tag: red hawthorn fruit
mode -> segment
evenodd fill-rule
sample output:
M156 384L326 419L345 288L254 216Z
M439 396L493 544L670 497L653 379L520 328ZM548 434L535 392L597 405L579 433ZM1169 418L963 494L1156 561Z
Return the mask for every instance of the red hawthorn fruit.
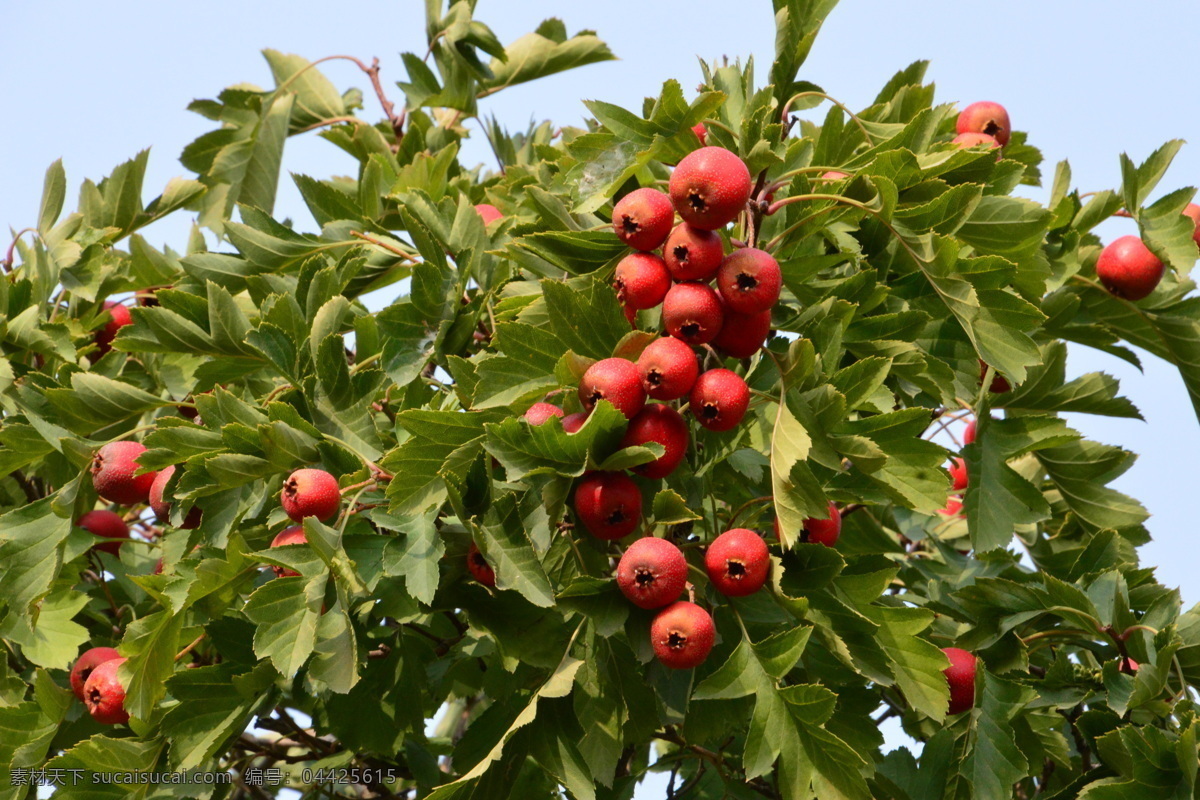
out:
M938 510L938 514L948 518L960 517L962 508L962 500L958 497L952 495L948 497L946 505L943 509Z
M584 475L575 491L574 504L577 517L587 530L599 539L614 540L622 538L635 530L640 522L642 513L642 496L639 488L627 475L617 472L594 472Z
M742 378L728 369L719 368L706 371L697 378L689 396L689 411L702 426L713 431L727 431L737 426L742 420L748 407L750 398L749 388Z
M496 587L496 576L494 570L485 558L473 540L468 548L467 563L468 571L477 582L488 587Z
M622 305L622 312L628 323L633 329L637 329L637 311L638 310L626 305Z
M974 706L975 694L975 681L977 666L976 657L971 653L960 648L950 647L942 649L950 661L950 666L943 671L950 689L949 714L954 715L968 710Z
M646 478L655 479L665 478L677 468L686 454L689 437L687 424L674 408L660 403L650 403L630 422L621 443L622 448L656 442L664 446L665 453L656 460L634 467L634 471Z
M688 568L685 557L678 547L664 539L648 536L634 542L623 554L617 567L616 580L621 592L633 603L643 609L659 608L676 600L686 586Z
M614 273L614 287L619 301L628 309L638 310L653 308L661 303L671 285L671 276L663 259L653 253L637 252L628 255L619 262Z
M965 445L973 444L976 439L976 420L971 420L964 429L962 438L964 446Z
M318 469L305 468L294 471L285 482L281 495L281 504L288 517L297 522L311 516L323 521L336 514L340 506L340 492L337 480L328 472Z
M589 416L589 412L576 412L563 417L562 424L563 430L568 434L574 434L583 426Z
M151 487L149 495L149 502L159 522L165 525L170 525L171 500L163 497L167 485L177 468L173 465L167 467L158 473ZM181 529L194 529L200 524L202 513L200 508L193 505L180 526Z
M474 207L486 226L495 221L503 218L503 213L493 205L485 203L481 203L474 206Z
M302 526L288 526L274 537L270 545L271 548L290 545L307 544L308 540ZM300 577L299 572L272 564L271 569L277 577Z
M968 474L965 460L961 458L955 458L948 470L953 483L953 491L961 491L966 489L968 484Z
M631 192L615 204L612 219L613 230L621 241L637 250L650 251L659 248L670 233L674 218L674 213L670 198L659 190L647 186Z
M739 359L752 357L764 344L770 332L772 317L772 313L770 309L754 314L742 314L725 308L724 319L721 331L711 343L716 347L728 355Z
M645 405L646 398L637 366L632 362L622 358L608 358L597 362L587 369L581 381L578 391L579 399L587 410L591 411L599 400L607 400L628 419L636 415Z
M131 537L128 526L121 516L109 510L98 509L87 512L80 517L76 524L96 536L107 540L93 546L95 550L106 552L114 556L118 555L120 546Z
M157 575L161 575L163 571L164 565L164 560L161 558L159 558L156 563L154 570L153 569L152 574Z
M675 168L669 183L670 198L676 210L684 220L696 227L711 230L720 228L737 218L748 202L752 189L752 181L748 168L738 156L725 148L707 146L696 150L684 157Z
M1002 146L994 137L981 133L963 133L955 137L951 142L961 149L968 149L982 146L991 149L998 149ZM997 153L997 162L1002 157Z
M1131 675L1135 674L1139 670L1140 666L1138 662L1131 658L1127 657L1120 659L1118 668L1120 672Z
M84 688L86 681L96 667L107 661L122 657L115 648L107 647L96 647L85 651L77 660L71 670L69 679L72 690L76 697L81 701L85 701Z
M742 314L753 314L771 310L779 298L782 282L781 270L777 262L770 254L756 248L746 247L734 251L724 258L717 272L717 285L727 308Z
M959 115L956 122L956 130L957 134L975 133L988 135L993 138L1002 146L1007 145L1010 139L1011 127L1008 113L1002 105L992 102L982 101L969 104Z
M110 301L105 301L103 305L108 312L110 319L94 335L94 341L98 347L99 355L105 354L111 350L111 344L122 327L133 323L130 311L126 306Z
M1192 220L1195 227L1193 234L1193 239L1199 247L1200 245L1200 205L1193 203L1189 203L1182 213L1187 216Z
M126 505L133 505L147 502L150 490L156 476L155 471L137 475L133 474L139 469L136 459L147 450L141 443L130 441L109 442L100 448L93 458L90 469L95 490L100 497L110 502Z
M127 723L130 715L124 710L125 688L119 681L117 673L119 668L127 659L120 657L105 661L94 668L84 684L84 702L93 718L102 724L113 725Z
M713 586L724 595L737 597L750 595L758 591L765 583L770 565L769 550L761 536L752 530L737 528L722 533L710 544L705 555L705 567Z
M670 277L676 281L709 281L717 271L724 257L724 245L720 235L710 230L695 227L684 222L677 225L667 238L663 248L663 260Z
M644 349L637 362L637 366L645 392L649 397L659 400L672 400L685 396L695 383L699 374L699 364L695 352L684 342L673 337L662 337L654 341Z
M808 542L821 544L830 547L835 546L841 532L842 523L841 512L834 503L830 502L828 506L828 519L809 518L805 520L804 527L808 534L807 538Z
M564 418L564 412L560 407L546 402L536 402L524 413L524 419L532 425L539 426L543 424L553 417Z
M1104 248L1096 264L1097 277L1109 292L1117 297L1132 301L1141 300L1152 293L1163 277L1164 265L1149 249L1138 236L1126 235L1115 240Z
M702 123L698 123L692 127L691 130L698 138L702 146L705 145L707 141L707 127Z
M663 302L662 317L668 333L690 345L696 346L713 341L721 331L724 319L724 310L720 299L715 291L707 284L689 282L675 284L668 292Z
M1011 391L1011 384L1007 379L997 371L994 376L989 388L989 391L993 393L1005 393ZM980 370L980 375L979 379L981 384L985 377L989 366L981 359L979 360Z
M821 174L821 175L816 182L833 182L843 180L849 177L848 173L832 170Z
M673 669L693 668L704 662L712 649L715 638L715 628L711 617L703 608L689 601L676 601L658 613L651 624L651 641L655 655L664 666Z

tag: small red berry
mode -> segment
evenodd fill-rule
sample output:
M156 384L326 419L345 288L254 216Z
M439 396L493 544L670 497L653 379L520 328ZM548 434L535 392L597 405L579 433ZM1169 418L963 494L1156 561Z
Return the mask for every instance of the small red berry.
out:
M177 468L173 465L167 467L158 473L151 487L149 495L149 503L155 514L158 521L166 525L170 523L171 500L163 497L167 485ZM200 508L193 505L180 526L181 529L194 529L200 524L202 513Z
M1193 240L1200 246L1200 205L1193 203L1189 203L1184 210L1183 214L1191 219L1195 227L1193 234Z
M971 420L964 429L962 438L964 446L974 443L976 439L976 420Z
M742 314L725 308L724 321L720 332L712 342L714 346L730 356L737 358L748 358L754 355L764 344L770 332L772 317L772 313L770 309L754 314Z
M621 241L637 250L646 251L654 250L661 246L669 233L674 221L674 213L670 198L662 192L654 188L644 187L631 192L615 204L612 219L613 230Z
M1119 671L1131 675L1136 674L1140 667L1139 663L1133 659L1128 657L1120 659L1118 667Z
M628 309L638 310L653 308L661 303L671 285L671 276L663 259L653 253L637 252L626 256L618 263L614 275L614 287L619 301Z
M121 516L109 510L98 509L87 512L80 517L76 524L96 536L107 540L102 543L94 545L94 549L116 556L121 545L130 538L130 532L128 526Z
M805 520L804 527L807 532L807 541L831 547L835 546L840 536L842 524L841 514L838 507L831 501L828 506L828 519L809 518Z
M123 505L133 505L147 502L156 473L150 472L139 475L134 474L139 468L136 459L147 450L141 443L129 441L116 441L102 446L94 455L90 469L97 494L105 500Z
M765 583L770 565L769 549L759 534L748 529L738 528L721 533L709 546L705 555L705 567L711 581L717 590L727 596L746 596L757 592Z
M728 309L743 314L753 314L770 310L779 299L782 283L781 271L778 262L769 254L756 248L746 247L734 251L722 261L717 274L717 285Z
M673 337L661 337L647 346L638 359L637 366L645 392L649 397L659 400L672 400L685 396L691 389L699 374L699 365L695 352L684 342Z
M665 478L677 468L686 454L689 437L687 424L675 409L660 403L650 403L630 421L621 444L621 448L642 445L653 441L664 446L664 454L656 460L634 467L634 471L647 478L654 479Z
M968 149L983 146L989 149L997 149L1001 147L998 141L993 137L987 134L974 132L960 134L953 139L952 143L956 145L961 149ZM1001 157L998 153L997 160Z
M706 371L699 376L691 390L689 398L689 408L692 414L703 427L713 431L727 431L737 426L742 420L748 407L750 396L748 386L742 378L728 369L719 368Z
M633 532L640 522L642 513L642 496L639 488L628 476L617 472L594 472L584 475L576 489L574 499L576 515L587 530L600 539L609 540L619 539Z
M474 205L474 207L486 226L495 221L503 218L503 213L493 205L482 203Z
M284 529L274 537L270 545L271 548L292 545L307 544L308 540L302 526L291 526ZM272 564L271 568L277 577L297 577L301 574L296 571Z
M950 659L950 666L943 671L950 689L949 714L954 715L968 710L974 706L975 694L975 682L977 667L976 657L971 653L958 647L943 648L943 652Z
M707 127L702 123L698 123L692 127L691 130L698 138L702 146L705 145L707 141Z
M467 558L467 567L469 572L478 583L490 587L496 587L496 576L494 570L489 564L473 540L469 546Z
M677 601L658 613L651 624L651 641L654 652L659 661L668 668L677 669L693 668L704 662L712 649L715 639L715 629L711 616L701 607L688 601Z
M696 346L713 341L721 331L724 318L723 306L716 292L705 283L678 283L669 290L663 302L662 315L663 321L669 334L691 345Z
M608 358L597 362L587 369L581 381L578 391L579 399L587 410L591 411L599 400L607 400L628 419L633 417L643 408L646 398L637 367L634 363L622 358Z
M84 702L93 718L102 724L114 725L127 723L130 715L124 710L125 688L119 681L117 673L119 668L127 659L119 657L102 662L94 668L84 684Z
M1011 390L1011 385L1007 379L997 371L994 376L989 388L990 392L995 393L1005 393ZM979 379L981 384L985 377L989 366L981 359L979 360L980 370L980 375Z
M711 230L719 228L736 219L748 202L752 189L752 181L748 168L738 156L725 148L708 146L694 151L683 158L673 172L669 184L670 196L676 210L684 220L696 227Z
M94 334L94 340L98 347L98 351L101 356L110 351L112 343L121 328L133 323L130 310L124 305L110 301L105 301L103 305L108 312L110 319Z
M562 421L563 430L568 434L574 434L583 426L589 416L589 412L577 412L565 416Z
M340 492L337 479L325 470L306 468L294 471L285 482L281 495L281 504L288 517L297 522L311 516L323 521L337 513L340 505Z
M948 497L946 505L943 509L938 510L938 514L948 518L960 517L963 504L960 498L952 495Z
M564 418L564 411L559 407L550 403L538 402L532 405L524 414L524 419L532 425L539 426L543 424L553 417Z
M948 471L953 482L953 491L961 491L966 489L968 484L968 476L966 463L964 459L960 458L955 458Z
M1001 105L993 102L982 101L968 105L959 115L956 122L956 133L961 134L974 133L987 135L993 138L1002 146L1009 143L1011 131L1009 116L1005 108Z
M833 182L843 180L849 177L848 173L834 170L833 170L822 173L821 175L815 182Z
M85 701L84 688L87 679L97 666L107 661L122 657L115 648L107 647L96 647L88 650L79 657L72 668L69 679L72 690L77 698L81 701Z
M1115 240L1104 248L1096 264L1097 277L1109 292L1117 297L1132 301L1141 300L1152 293L1163 277L1164 265L1149 249L1138 236L1126 235Z
M724 245L720 235L712 231L694 227L685 222L675 227L665 242L663 250L663 260L671 278L677 281L709 281L717 271L724 256Z
M662 607L676 600L685 587L688 570L686 559L678 547L664 539L649 536L635 541L623 554L617 567L616 578L619 589L629 600L640 608L649 609Z

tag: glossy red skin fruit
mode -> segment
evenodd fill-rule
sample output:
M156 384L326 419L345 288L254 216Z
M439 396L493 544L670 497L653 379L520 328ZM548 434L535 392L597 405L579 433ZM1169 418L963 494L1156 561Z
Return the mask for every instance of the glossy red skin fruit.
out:
M950 666L943 671L947 679L950 689L949 714L954 715L968 710L974 706L975 694L975 679L977 668L976 657L971 653L960 648L950 647L942 650L950 660Z
M724 258L717 272L717 284L722 298L728 309L743 314L754 314L770 310L779 299L782 283L781 271L777 261L770 254L756 248L745 247L734 251Z
M97 666L107 661L122 657L115 648L108 647L96 647L85 651L77 660L71 669L69 681L73 692L80 701L84 701L84 686L87 679Z
M330 473L319 469L306 468L294 471L285 482L281 495L281 504L285 512L293 521L300 522L306 517L312 516L323 521L336 514L340 506L340 492L337 480Z
M971 420L964 429L962 438L964 446L965 445L973 444L976 439L976 432L977 428L976 424L976 420Z
M988 391L995 393L1005 393L1011 391L1011 384L1005 377L996 371ZM980 382L982 382L986 375L988 366L984 361L979 360L980 370Z
M130 538L130 532L128 526L121 516L109 510L98 509L87 512L80 517L76 524L98 537L108 540L98 544L94 545L94 549L116 556L121 545Z
M768 309L756 314L743 314L726 309L724 313L724 321L720 332L712 342L713 345L728 355L737 358L749 358L761 349L770 333L772 317L772 311Z
M304 544L308 542L304 529L300 526L291 526L284 529L274 537L270 545L271 548L289 545ZM300 572L272 564L271 569L277 577L300 577Z
M938 511L937 513L943 516L950 518L961 516L962 502L960 498L951 495L947 500L946 506Z
M687 581L688 567L685 557L678 547L664 539L649 536L636 541L627 549L618 563L616 578L619 589L635 605L644 609L660 608L676 600L684 589Z
M496 587L496 576L494 570L488 563L475 543L471 541L467 556L467 569L477 582L488 587Z
M660 247L670 232L674 221L674 211L669 196L658 190L647 186L631 192L616 203L613 210L612 225L614 232L622 242L639 251L651 251Z
M968 132L957 135L951 142L956 145L961 149L966 149L981 146L985 146L991 149L996 149L1001 147L1000 143L993 137L983 133Z
M125 689L120 683L117 676L117 670L127 659L119 657L104 662L94 668L84 684L84 702L93 718L102 724L114 725L128 723L129 715L123 707L125 696Z
M485 226L495 221L503 218L503 213L492 204L481 203L474 206L477 211L484 222Z
M1115 296L1132 301L1141 300L1152 293L1163 277L1164 265L1146 246L1138 236L1126 235L1115 240L1104 248L1096 264L1097 277L1109 292Z
M159 522L169 526L170 520L171 502L163 497L167 484L177 468L173 465L164 469L158 473L151 487L149 495L149 502ZM199 507L193 506L189 511L180 527L182 529L194 529L200 524L202 512Z
M669 183L670 196L675 209L683 219L695 227L712 230L722 227L737 218L748 202L752 189L752 181L748 168L738 156L725 148L707 146L698 149L684 157L675 168Z
M701 607L688 601L677 601L658 613L651 624L651 642L655 655L664 666L674 669L692 668L704 662L712 649L715 639L715 629L711 616Z
M741 422L748 408L750 397L748 386L742 378L728 369L719 368L706 371L697 379L689 395L689 411L701 425L710 430L719 432L731 430Z
M840 511L834 503L830 502L828 506L829 519L809 518L805 520L804 527L808 534L807 541L831 547L835 546L841 532L842 520Z
M1196 227L1193 233L1193 239L1199 247L1200 245L1200 205L1193 203L1189 203L1182 213L1191 218Z
M691 390L699 375L699 363L695 352L685 343L673 337L663 337L654 341L644 349L637 362L637 366L645 392L649 397L659 400L673 400L683 397Z
M532 425L539 426L543 424L553 417L564 418L564 411L559 407L550 403L540 402L536 402L524 413L524 419Z
M707 127L702 123L698 123L692 127L691 130L698 138L701 144L705 145L707 141Z
M718 294L708 284L688 282L675 284L668 292L663 302L662 317L668 333L690 345L696 346L713 341L720 333L724 320L724 310Z
M96 452L90 468L94 487L100 497L110 502L126 505L133 505L147 502L150 490L156 476L155 471L139 475L134 474L139 468L136 459L147 449L141 443L129 441L119 441L106 444Z
M661 303L671 285L671 276L663 259L652 253L637 252L626 256L618 264L615 271L613 285L619 300L626 308L637 310L653 308Z
M617 540L633 532L640 524L642 512L642 496L639 488L628 476L617 472L594 472L583 476L575 491L574 506L578 519L590 533L603 540Z
M1006 145L1010 142L1011 126L1008 113L1002 105L986 100L969 104L959 115L956 122L956 130L957 134L978 133L989 135L1001 145Z
M675 227L668 237L663 248L663 260L671 278L677 281L709 281L717 271L725 255L724 244L719 234L712 231L694 227L685 222Z
M589 416L589 412L577 412L565 416L562 422L562 426L565 433L572 434L576 433L584 424Z
M675 470L685 457L689 439L687 424L675 409L660 403L647 404L640 414L631 420L621 443L622 448L654 442L664 445L664 454L656 460L633 468L638 474L651 479L665 478Z
M578 397L589 413L600 399L607 400L628 419L636 415L645 405L646 397L637 367L634 363L622 358L608 358L597 362L587 369L581 381L578 391Z
M948 470L953 483L953 491L961 491L966 489L968 484L968 474L965 460L961 458L955 458Z
M96 331L93 339L98 346L101 355L110 351L112 342L121 328L132 323L132 317L129 309L123 305L110 301L105 301L104 308L108 311L111 318L103 327Z
M761 536L752 530L737 528L722 533L709 546L705 555L705 567L713 586L724 595L737 597L750 595L758 591L766 581L770 566L769 550Z

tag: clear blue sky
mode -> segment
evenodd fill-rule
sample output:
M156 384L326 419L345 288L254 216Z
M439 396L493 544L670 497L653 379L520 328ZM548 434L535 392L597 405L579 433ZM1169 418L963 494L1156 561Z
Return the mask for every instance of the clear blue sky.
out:
M212 124L185 110L187 103L238 82L271 83L258 50L269 47L314 58L340 53L380 58L387 87L402 76L399 51L424 51L422 4L415 0L338 2L307 0L211 0L189 5L138 0L97 3L49 1L7 4L0 58L0 188L0 225L19 229L35 221L44 169L63 156L73 192L83 177L97 179L143 147L153 146L146 188L153 193L183 169L176 160L181 148ZM1077 186L1086 191L1117 187L1121 151L1139 161L1169 138L1192 138L1161 186L1165 190L1200 182L1200 108L1196 96L1195 38L1200 28L1200 2L1167 0L1135 4L1110 0L1013 0L1005 2L842 0L824 30L802 75L853 107L865 106L894 71L918 59L929 59L941 100L995 100L1008 106L1015 128L1027 131L1050 165L1069 157ZM561 16L570 30L595 28L621 59L503 92L483 105L512 128L535 118L575 123L586 113L579 99L601 99L635 109L668 78L679 78L687 90L700 82L695 57L754 56L765 80L775 39L769 2L614 0L584 3L538 0L480 0L478 15L508 42L548 16ZM1200 559L1194 509L1200 430L1176 371L1147 355L1144 375L1111 357L1078 348L1072 351L1071 372L1105 370L1117 376L1148 422L1078 417L1070 421L1091 438L1139 451L1142 459L1116 484L1148 505L1154 542L1142 549L1143 563L1159 566L1160 581L1181 588L1186 604L1200 600ZM354 166L335 148L311 135L289 141L284 166L316 176L353 172ZM285 180L277 213L308 229L312 223L293 186ZM148 231L150 240L182 248L187 224L180 218ZM339 87L369 87L355 67L338 61L324 71ZM465 150L469 159L489 160L481 135ZM1111 238L1133 230L1117 220L1100 230ZM380 114L369 92L364 117ZM660 797L662 788L647 787L638 797Z

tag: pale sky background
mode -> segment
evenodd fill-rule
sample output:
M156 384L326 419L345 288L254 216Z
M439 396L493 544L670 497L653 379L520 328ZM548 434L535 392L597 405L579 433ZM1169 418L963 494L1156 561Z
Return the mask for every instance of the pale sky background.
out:
M184 109L192 98L209 98L234 82L271 83L259 50L270 47L314 59L338 53L381 58L384 84L393 100L402 103L400 51L424 52L423 2L369 0L206 0L197 4L127 0L98 3L47 0L5 3L0 62L0 226L16 230L35 223L45 167L63 156L70 184L67 207L72 209L81 178L100 178L142 148L153 146L146 182L147 201L173 176L187 174L177 160L182 147L214 124ZM1200 4L1193 0L1159 0L1136 4L1111 0L1010 0L1002 4L941 0L843 0L830 18L801 75L854 108L865 106L893 73L915 60L928 58L940 101L996 100L1047 158L1042 172L1050 177L1056 162L1069 157L1077 186L1086 191L1118 187L1120 151L1140 161L1169 138L1191 138L1160 187L1164 191L1200 182L1200 119L1195 90L1195 38L1200 26ZM635 109L668 78L678 78L688 92L700 82L696 57L755 56L761 81L766 79L775 40L769 1L613 0L585 3L542 0L480 0L477 16L508 43L549 16L563 17L570 32L594 28L622 60L595 65L500 93L481 105L513 130L535 118L575 124L587 113L580 99L599 99ZM1200 600L1200 560L1194 510L1200 429L1175 368L1146 355L1144 374L1105 354L1075 347L1069 368L1072 373L1102 370L1115 374L1148 422L1076 416L1070 422L1091 438L1141 452L1140 461L1115 484L1147 505L1154 542L1141 549L1143 563L1158 566L1162 583L1180 587L1187 606ZM289 140L283 167L319 177L354 172L354 163L338 149L311 134ZM356 86L366 91L365 119L382 116L364 75L346 61L321 66L339 89ZM293 185L285 176L276 216L291 216L302 230L316 230ZM183 250L188 220L180 214L145 233L152 243ZM482 133L465 148L465 159L492 162ZM1109 239L1135 230L1130 222L1114 221L1099 229ZM644 783L638 799L663 797L662 780Z

